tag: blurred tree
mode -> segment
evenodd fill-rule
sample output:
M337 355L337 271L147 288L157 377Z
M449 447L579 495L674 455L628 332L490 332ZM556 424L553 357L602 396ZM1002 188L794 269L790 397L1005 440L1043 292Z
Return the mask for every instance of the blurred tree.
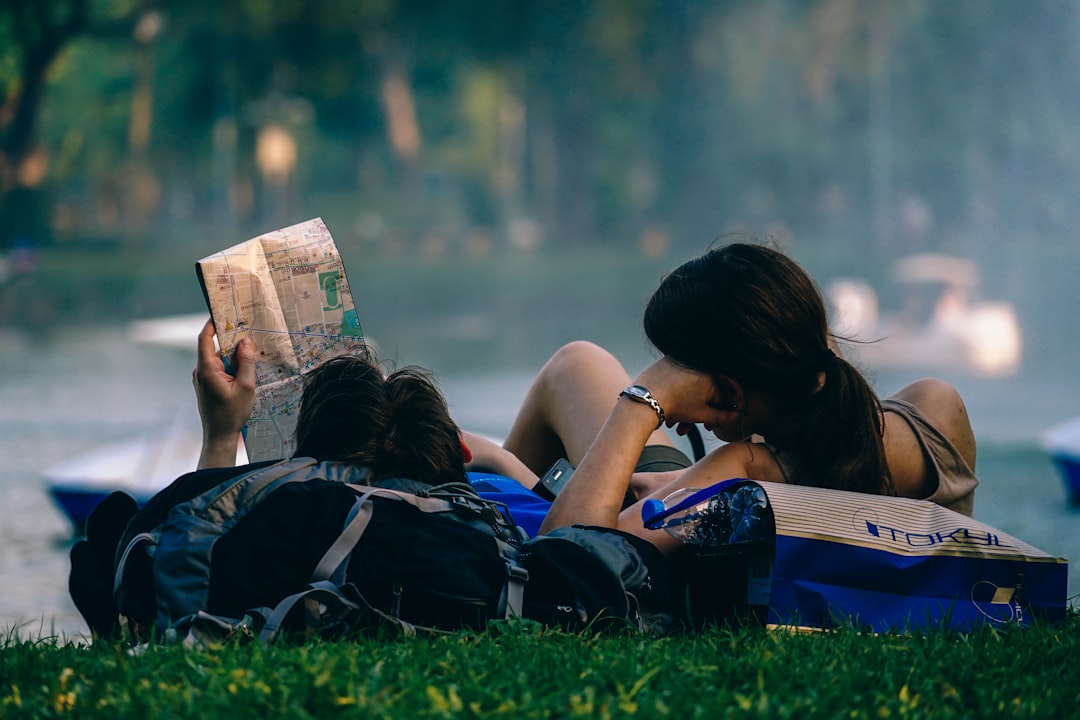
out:
M1065 228L1079 145L1071 131L1077 118L1075 8L1041 2L1022 9L1001 0L881 3L829 0L708 3L701 0L521 0L517 2L414 0L157 0L152 9L138 0L11 0L0 6L0 140L6 189L18 184L15 159L27 178L55 184L72 237L117 234L138 210L150 224L127 231L157 244L211 242L298 215L341 213L345 232L381 239L385 247L451 249L456 242L489 249L497 242L564 247L605 243L693 252L724 231L744 228L852 265L871 256L884 265L893 255L917 249L964 249L963 233L1023 224L1036 215L1044 227ZM230 223L214 236L199 226ZM34 127L46 152L34 155Z
M30 241L48 236L47 207L41 197L40 186L48 174L49 154L39 146L36 134L39 117L46 92L48 73L63 50L81 35L130 37L134 23L140 11L139 3L133 1L100 7L87 0L6 0L0 7L0 156L0 250L20 238Z
M42 154L35 154L34 131L38 112L44 95L46 72L62 47L86 27L86 0L73 0L67 3L41 3L30 0L15 0L0 6L0 66L3 70L0 76L0 211L0 252L6 251L14 242L25 243L43 234L47 226L35 189L44 178Z
M6 189L15 183L19 167L33 151L35 122L45 91L47 70L61 49L87 27L88 0L71 0L67 2L43 3L32 0L12 0L0 6L0 34L4 56L0 65L7 71L0 78L3 104L0 108L0 179Z

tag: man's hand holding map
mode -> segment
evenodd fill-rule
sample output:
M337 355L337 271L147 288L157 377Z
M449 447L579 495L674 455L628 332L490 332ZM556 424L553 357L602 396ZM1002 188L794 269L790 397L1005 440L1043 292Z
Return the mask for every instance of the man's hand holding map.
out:
M228 358L241 338L250 337L255 344L257 385L254 408L245 433L245 444L250 461L291 457L303 376L322 362L337 355L365 353L366 346L343 265L330 232L319 217L260 236L197 261L196 270L214 322L222 357Z

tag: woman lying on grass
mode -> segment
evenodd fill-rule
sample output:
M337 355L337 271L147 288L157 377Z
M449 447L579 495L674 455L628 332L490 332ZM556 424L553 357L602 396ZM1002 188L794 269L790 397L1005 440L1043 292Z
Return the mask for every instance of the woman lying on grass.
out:
M919 380L880 402L860 371L838 355L830 337L823 300L811 277L791 259L767 247L737 243L713 250L668 274L648 303L644 319L645 334L663 356L631 381L613 356L589 343L573 343L561 349L539 373L504 446L534 469L541 468L560 445L570 459L581 453L575 474L553 503L540 531L575 524L615 527L646 538L666 552L679 545L668 533L643 528L640 501L623 508L628 488L657 487L649 496L660 499L681 488L701 488L735 477L930 500L970 515L975 487L975 441L963 401L953 387L938 379ZM666 425L683 435L696 422L727 443L696 463L660 475L634 476L641 462L671 443L660 430ZM615 397L617 401L583 453L582 430Z

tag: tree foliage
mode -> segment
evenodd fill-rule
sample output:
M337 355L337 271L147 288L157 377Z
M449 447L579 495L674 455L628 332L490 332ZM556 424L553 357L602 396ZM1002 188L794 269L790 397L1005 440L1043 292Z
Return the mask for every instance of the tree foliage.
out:
M882 258L917 249L969 249L989 229L1018 233L1065 233L1073 218L1068 188L1077 184L1078 59L1080 15L1070 3L985 1L872 3L838 0L710 3L703 0L523 0L506 4L465 0L181 1L9 0L0 11L0 144L5 192L19 187L18 168L39 150L49 170L37 188L49 197L48 224L63 239L119 235L138 246L148 237L173 238L179 224L195 228L206 219L260 229L276 221L340 213L349 230L386 250L442 244L477 249L545 242L552 245L611 244L651 252L701 245L723 231L740 228L812 244L839 255L857 246ZM271 125L282 128L297 148L284 178L258 165L259 136ZM0 198L0 212L11 216L12 201Z

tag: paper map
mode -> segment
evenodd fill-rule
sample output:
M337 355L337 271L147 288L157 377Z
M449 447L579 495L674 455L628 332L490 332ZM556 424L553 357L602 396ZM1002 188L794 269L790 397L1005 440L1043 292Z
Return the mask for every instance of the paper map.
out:
M331 235L321 218L317 218L260 236L197 261L196 270L213 319L222 356L228 359L242 337L250 337L255 344L257 385L253 412L245 431L245 445L250 462L291 457L303 376L327 359L344 354L363 354L365 343L341 259Z

